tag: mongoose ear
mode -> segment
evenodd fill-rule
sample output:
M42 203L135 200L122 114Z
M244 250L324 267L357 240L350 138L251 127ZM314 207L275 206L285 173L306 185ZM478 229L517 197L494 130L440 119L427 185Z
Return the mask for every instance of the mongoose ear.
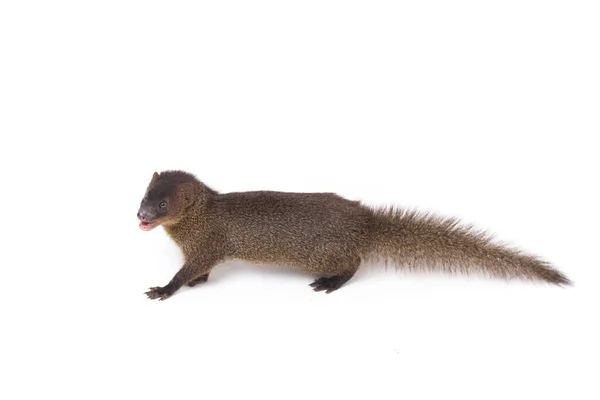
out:
M156 172L154 172L152 176L151 180L148 185L149 186L151 186L155 181L158 177L160 175Z

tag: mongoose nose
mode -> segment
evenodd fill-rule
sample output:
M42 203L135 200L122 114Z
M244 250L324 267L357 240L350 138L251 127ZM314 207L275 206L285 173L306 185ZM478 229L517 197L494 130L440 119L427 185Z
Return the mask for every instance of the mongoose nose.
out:
M147 221L148 219L148 215L142 211L139 211L137 214L138 219L142 221Z

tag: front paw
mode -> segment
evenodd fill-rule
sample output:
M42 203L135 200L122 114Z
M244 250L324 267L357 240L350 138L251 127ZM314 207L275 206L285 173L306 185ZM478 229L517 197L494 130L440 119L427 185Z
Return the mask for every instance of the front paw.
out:
M159 299L160 301L165 300L170 297L173 293L169 293L162 287L152 287L145 293L148 297L150 299Z

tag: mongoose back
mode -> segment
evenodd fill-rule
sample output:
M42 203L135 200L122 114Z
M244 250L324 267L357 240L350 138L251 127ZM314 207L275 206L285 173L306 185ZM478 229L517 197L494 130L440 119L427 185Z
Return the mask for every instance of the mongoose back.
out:
M153 287L145 294L151 299L166 300L184 285L192 286L206 282L213 267L228 259L240 259L252 262L269 263L294 267L319 276L310 286L316 291L333 292L350 280L362 263L368 260L383 260L399 267L438 270L453 273L480 273L494 277L507 279L516 278L545 281L557 285L570 285L569 279L546 262L534 256L494 243L487 234L459 224L456 219L391 208L373 208L356 201L347 200L333 193L293 193L266 191L227 193L221 194L205 185L192 174L181 171L164 171L153 175L139 209L140 229L148 231L161 225L184 253L184 264L167 285L162 287Z

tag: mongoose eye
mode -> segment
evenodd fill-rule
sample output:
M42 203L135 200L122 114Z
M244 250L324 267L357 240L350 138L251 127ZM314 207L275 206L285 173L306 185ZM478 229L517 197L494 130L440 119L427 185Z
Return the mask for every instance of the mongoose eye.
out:
M162 209L166 208L166 203L167 205L166 201L162 201L161 203L160 201L159 208Z

